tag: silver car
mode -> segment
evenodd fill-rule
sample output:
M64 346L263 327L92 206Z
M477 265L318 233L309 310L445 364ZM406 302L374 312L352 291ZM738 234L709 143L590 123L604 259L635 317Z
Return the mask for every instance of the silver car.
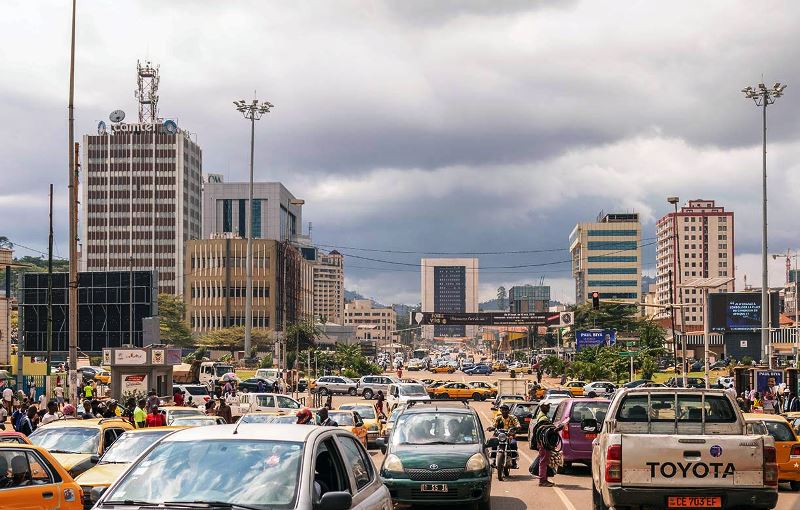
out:
M104 492L99 488L92 491L92 499L97 501L95 509L136 510L143 506L159 506L169 502L176 507L208 504L212 507L289 509L362 510L380 510L393 508L389 492L383 484L367 452L355 436L341 428L300 425L256 424L247 423L183 429L168 436L146 451Z
M396 377L392 377L380 375L373 375L371 376L363 376L358 382L358 386L357 390L358 394L363 396L367 400L372 399L377 395L378 391L382 391L385 398L388 394L389 386L401 382Z
M357 393L357 382L342 376L322 376L312 383L313 386L312 391L324 396L331 394L348 394L354 397Z

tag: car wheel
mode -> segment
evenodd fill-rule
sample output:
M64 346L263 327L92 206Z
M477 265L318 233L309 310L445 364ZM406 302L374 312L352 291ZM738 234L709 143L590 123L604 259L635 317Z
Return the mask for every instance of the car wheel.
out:
M590 391L587 395L588 398L596 398L597 394L593 391Z
M328 389L324 387L318 389L318 393L322 396L326 396L330 393Z
M442 398L445 399L449 399L451 398L449 394L445 393L443 395L442 393Z
M365 399L369 400L373 398L373 391L370 389L368 388L364 390L363 395L364 399Z
M475 401L479 401L481 399L481 395L478 393L473 393L472 398Z
M355 396L357 393L357 392L356 388L351 388L348 390L348 394L351 396Z
M505 453L499 451L496 456L497 476L498 481L503 481L505 474Z
M592 510L609 510L607 506L603 503L602 495L598 492L593 483L592 484Z

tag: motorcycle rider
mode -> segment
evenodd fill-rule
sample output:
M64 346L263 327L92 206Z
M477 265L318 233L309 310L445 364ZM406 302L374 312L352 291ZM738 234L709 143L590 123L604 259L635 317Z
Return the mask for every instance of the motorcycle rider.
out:
M496 417L494 427L489 428L490 431L494 431L497 429L502 429L507 430L508 438L509 438L508 449L511 453L512 462L512 466L515 470L517 467L517 443L515 439L516 430L520 428L520 424L516 417L510 414L510 408L506 403L500 406L501 414Z

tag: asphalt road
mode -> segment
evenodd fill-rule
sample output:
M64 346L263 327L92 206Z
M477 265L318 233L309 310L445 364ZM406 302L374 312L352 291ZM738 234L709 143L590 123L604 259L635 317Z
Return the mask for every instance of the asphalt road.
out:
M492 482L492 510L524 510L530 508L539 508L557 510L591 510L591 474L588 466L576 465L566 474L558 475L551 479L556 485L550 488L539 487L537 478L530 475L527 468L538 454L530 449L526 441L519 441L518 447L521 457L520 468L512 472L509 478L501 482L494 478ZM490 376L466 376L459 372L452 374L432 374L425 371L405 372L403 376L421 379L464 381L480 380L493 382L500 377L507 377L507 373L494 374ZM780 485L778 510L800 510L800 493L792 492L787 485ZM478 412L484 429L490 426L492 419L491 404L487 402L474 402L470 404ZM376 468L380 468L384 456L377 450L369 450ZM354 401L354 397L346 396L335 396L333 402L334 406L341 403ZM463 506L448 507L436 505L443 510L464 510ZM552 386L555 382L544 380L544 386Z

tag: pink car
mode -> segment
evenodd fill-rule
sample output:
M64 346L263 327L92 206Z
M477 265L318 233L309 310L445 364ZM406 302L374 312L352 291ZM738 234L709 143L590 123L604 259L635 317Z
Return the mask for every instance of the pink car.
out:
M582 420L589 418L597 420L598 424L602 424L608 410L610 400L600 398L593 398L591 399L570 399L562 401L558 406L554 415L553 422L556 425L564 423L565 427L561 430L562 446L563 469L569 469L573 462L579 462L591 466L592 442L596 437L597 433L586 433L582 431L580 425Z

